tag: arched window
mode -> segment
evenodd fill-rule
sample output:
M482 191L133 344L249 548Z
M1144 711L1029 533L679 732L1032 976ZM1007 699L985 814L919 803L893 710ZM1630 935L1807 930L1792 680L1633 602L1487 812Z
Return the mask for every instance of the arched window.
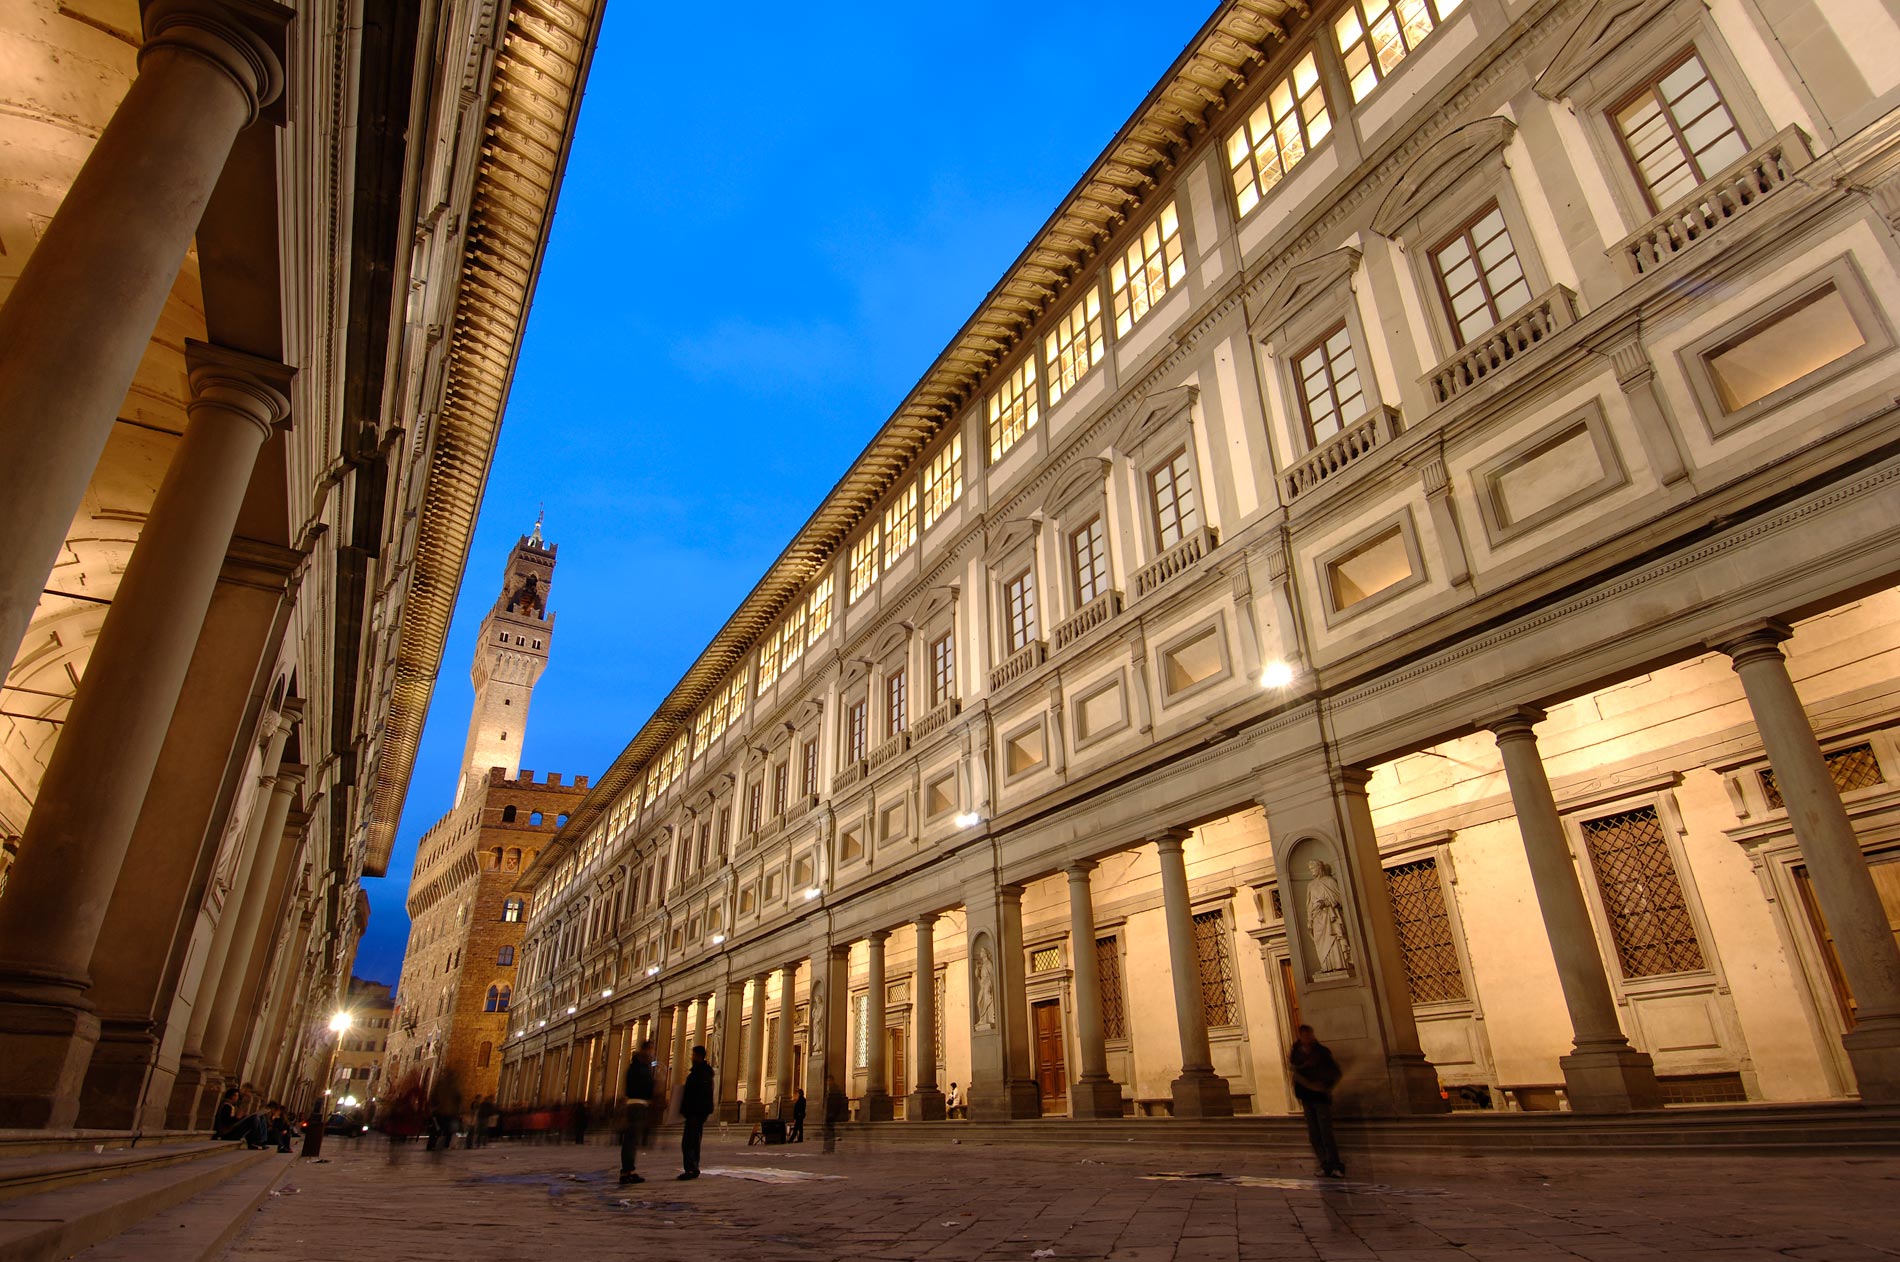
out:
M490 864L491 870L499 870L503 864L504 852L502 847L496 847L491 851L490 858Z
M502 822L507 823L511 823L516 821L517 813L515 805L507 805L503 807L502 816Z
M567 824L569 816L565 814L558 815L556 820L557 826L564 826Z
M498 959L498 964L502 966L512 966L515 961L515 947L511 945L504 945L499 948Z
M511 998L512 989L510 985L504 984L499 987L499 996L497 1012L506 1013L509 1009Z
M523 904L521 899L512 897L505 900L502 918L504 922L517 923L522 920Z
M543 822L543 815L539 810L531 812L529 819L529 823L533 826L540 826Z

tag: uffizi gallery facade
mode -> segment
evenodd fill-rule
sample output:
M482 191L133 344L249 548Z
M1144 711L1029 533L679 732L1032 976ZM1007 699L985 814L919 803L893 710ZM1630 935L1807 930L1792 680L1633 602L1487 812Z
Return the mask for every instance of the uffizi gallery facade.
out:
M1625 1111L1677 1103L1900 1098L1900 424L1900 25L1892 3L1818 6L1798 0L1239 0L1221 5L517 883L528 916L519 954L479 964L513 993L499 1077L504 1102L611 1098L629 1049L650 1037L671 1065L701 1042L716 1060L722 1117L764 1116L794 1091L844 1090L859 1118L939 1119L954 1081L975 1117L1276 1114L1294 1108L1283 1063L1292 1028L1309 1022L1344 1064L1341 1108L1380 1115L1471 1108Z
M0 8L0 488L0 651L9 662L0 726L0 1131L150 1133L208 1127L221 1088L238 1082L299 1108L319 1100L368 907L360 878L386 871L547 234L600 16L599 0L457 0L379 7L310 0L13 0Z

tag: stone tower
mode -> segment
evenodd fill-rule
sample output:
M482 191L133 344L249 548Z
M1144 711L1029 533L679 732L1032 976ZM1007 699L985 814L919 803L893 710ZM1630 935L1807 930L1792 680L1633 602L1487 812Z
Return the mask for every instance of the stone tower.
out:
M530 535L522 537L509 555L499 595L483 621L470 671L475 692L456 803L487 781L490 768L501 767L509 779L517 774L533 689L548 661L555 618L546 605L559 546L543 541L539 516Z

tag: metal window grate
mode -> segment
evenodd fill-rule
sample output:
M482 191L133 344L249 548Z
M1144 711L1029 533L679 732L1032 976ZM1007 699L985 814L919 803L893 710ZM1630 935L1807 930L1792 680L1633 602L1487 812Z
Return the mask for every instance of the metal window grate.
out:
M1037 973L1062 969L1063 965L1061 947L1052 945L1034 950L1031 955L1030 972Z
M934 1044L936 1061L939 1066L945 1064L945 1012L947 992L947 975L939 971L934 980L935 1005L934 1010Z
M1408 988L1414 1004L1465 999L1467 994L1434 857L1430 857L1385 869L1385 878L1401 945Z
M1097 939L1095 945L1104 1039L1121 1039L1128 1038L1122 979L1121 959L1117 939L1111 936Z
M1193 919L1196 951L1201 983L1204 1021L1209 1027L1233 1025L1238 1021L1235 999L1236 988L1231 957L1226 948L1223 911L1216 910L1195 915Z
M1747 1102L1748 1096L1741 1074L1732 1072L1659 1078L1664 1106Z
M854 1020L856 1039L854 1066L861 1069L868 1067L868 1057L870 1042L868 995L856 995L852 1000L855 1016Z
M1825 762L1837 791L1846 792L1870 787L1885 781L1871 744L1862 743L1833 751L1825 755ZM1762 768L1758 774L1768 805L1772 808L1782 808L1786 805L1772 768Z
M1648 806L1582 822L1582 831L1624 975L1631 978L1700 970L1706 966L1677 872L1666 843L1656 807Z

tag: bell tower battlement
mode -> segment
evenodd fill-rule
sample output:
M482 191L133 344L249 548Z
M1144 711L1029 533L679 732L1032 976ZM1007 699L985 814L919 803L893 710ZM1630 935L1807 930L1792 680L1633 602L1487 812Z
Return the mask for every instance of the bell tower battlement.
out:
M530 534L520 538L507 559L498 596L481 625L470 670L475 693L456 802L487 783L490 768L502 767L511 779L517 772L533 689L548 661L555 619L547 604L559 545L543 541L539 515Z

